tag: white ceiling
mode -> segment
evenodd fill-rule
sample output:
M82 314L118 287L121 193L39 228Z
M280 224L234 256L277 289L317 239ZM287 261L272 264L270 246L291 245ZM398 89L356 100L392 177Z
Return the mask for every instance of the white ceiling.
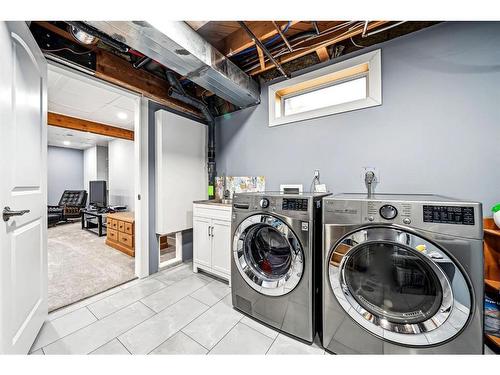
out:
M109 141L116 139L111 137L104 136L92 133L78 131L51 126L49 126L47 135L48 139L48 145L68 148L81 149L85 149L96 145L107 146Z
M134 100L129 97L93 84L92 80L83 78L64 75L56 71L48 70L48 111L132 130L134 127ZM104 145L114 138L49 126L48 131L48 145L84 149L97 144ZM64 145L63 141L69 141L71 145ZM119 114L127 117L120 119Z

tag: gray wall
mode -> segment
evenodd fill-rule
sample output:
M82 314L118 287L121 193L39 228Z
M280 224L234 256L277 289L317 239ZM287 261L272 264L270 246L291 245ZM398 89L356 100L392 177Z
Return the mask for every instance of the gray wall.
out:
M380 183L375 190L379 192L419 193L435 193L484 202L484 213L489 215L492 204L500 199L500 22L465 22L461 23L443 23L407 36L375 46L382 49L382 78L383 102L381 106L270 128L268 127L267 88L262 87L262 104L218 118L217 169L219 175L265 175L267 190L278 190L280 183L302 183L307 191L312 181L314 169L320 169L322 182L334 193L366 191L361 179L361 169L365 166L377 167L380 172ZM362 50L362 54L375 48Z
M48 168L48 178L47 182L48 188L48 205L57 205L64 190L69 190L71 189L80 190L84 189L83 155L83 151L74 149L57 147L53 146L48 146L47 162Z

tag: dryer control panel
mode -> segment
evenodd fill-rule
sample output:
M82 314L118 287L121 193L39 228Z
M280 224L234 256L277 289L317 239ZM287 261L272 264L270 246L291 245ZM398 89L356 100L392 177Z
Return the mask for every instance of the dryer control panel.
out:
M475 225L474 214L474 207L456 206L428 205L423 205L423 221L429 223L444 223L448 224L469 225Z

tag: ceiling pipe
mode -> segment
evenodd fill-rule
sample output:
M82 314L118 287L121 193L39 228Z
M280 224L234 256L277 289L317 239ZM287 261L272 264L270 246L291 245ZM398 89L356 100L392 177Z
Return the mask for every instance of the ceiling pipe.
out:
M366 35L368 27L369 21L365 21L362 34L361 36L364 38Z
M255 35L247 26L243 21L238 21L238 22L245 32L249 35L252 40L262 51L276 67L281 74L286 78L290 78L290 77L284 70L280 63L276 61L272 55L268 50L266 47Z
M278 33L281 38L287 47L290 52L293 52L293 49L288 40L284 34L281 29L276 23L275 21L272 21L273 26L274 26Z
M318 25L316 21L313 21L311 22L317 35L321 34L320 33L320 31Z
M236 106L240 108L244 108L260 103L260 91L259 84L203 38L184 22L165 20L154 24L142 21L84 21L89 25L159 63Z

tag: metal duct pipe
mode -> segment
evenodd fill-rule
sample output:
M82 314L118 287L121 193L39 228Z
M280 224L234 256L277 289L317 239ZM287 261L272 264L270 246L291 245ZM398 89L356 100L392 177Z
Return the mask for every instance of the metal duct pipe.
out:
M216 150L215 141L215 119L207 105L203 102L187 94L173 71L169 70L165 70L165 75L168 81L171 86L169 90L169 96L172 98L199 109L203 114L207 120L208 124L207 156L208 178L208 193L209 199L215 198L215 189L216 167L215 154Z
M169 21L165 20L154 25L143 21L84 21L89 25L129 46L135 50L149 57L209 91L235 105L242 108L258 104L260 100L260 91L258 83L205 40L183 21Z

